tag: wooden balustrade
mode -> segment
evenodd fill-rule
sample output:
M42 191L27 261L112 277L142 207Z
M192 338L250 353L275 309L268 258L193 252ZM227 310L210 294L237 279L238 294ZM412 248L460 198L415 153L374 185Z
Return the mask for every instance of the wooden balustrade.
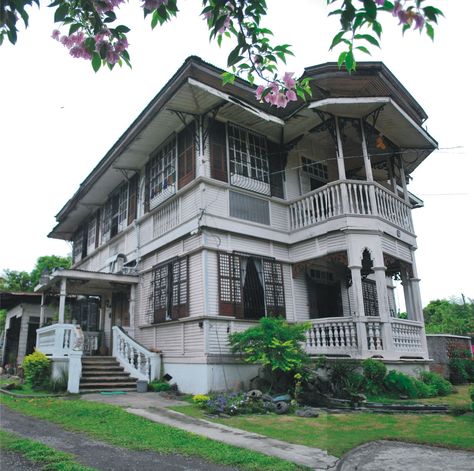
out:
M392 334L394 347L397 351L410 352L418 352L423 350L422 334L423 324L413 321L398 319L392 319L391 324Z
M408 231L413 232L410 206L401 199L393 194L377 183L354 181L349 180L331 183L297 199L289 204L290 230L301 229L337 216L345 214L350 215L361 215L378 216ZM347 189L347 205L345 210L342 199L343 195L342 188L344 184ZM371 190L375 198L371 197Z
M176 198L167 204L165 203L153 216L153 233L154 239L168 232L175 227L180 224L180 199Z

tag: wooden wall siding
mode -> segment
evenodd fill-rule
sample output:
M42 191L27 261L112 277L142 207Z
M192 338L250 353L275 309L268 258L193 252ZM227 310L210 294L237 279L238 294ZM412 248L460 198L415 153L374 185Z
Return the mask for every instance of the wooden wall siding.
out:
M180 197L181 203L181 221L184 222L199 214L199 209L201 206L201 189L200 185L196 185L192 190L185 193Z
M138 283L137 298L136 323L135 327L152 324L153 318L153 295L152 284L153 274L151 271L141 275L139 285ZM136 333L141 330L136 329Z
M351 311L353 311L353 305L351 300L349 291L347 287L344 279L340 279L341 286L341 297L343 313L344 317L351 316Z
M124 238L122 238L118 240L109 245L109 257L114 256L120 253L123 253L125 248L125 243Z
M294 305L294 301L293 297L294 295L292 287L292 269L290 264L283 263L282 266L283 278L285 301L286 319L291 321L295 319Z
M270 218L272 227L278 230L287 231L289 230L288 207L285 205L277 203L272 201L270 205Z
M239 219L254 222L261 224L270 225L270 204L268 200L256 197L236 191L231 191L228 193L229 199L229 210L230 216Z
M125 237L124 252L127 256L127 261L131 261L130 260L129 254L134 254L132 253L136 251L137 241L137 234L136 229L133 229L127 232L126 231Z
M143 345L148 348L157 348L156 344L155 343L155 329L153 328L148 328L146 329L137 329L136 328L134 337L137 341Z
M199 252L189 256L189 316L200 316L204 314L204 289L202 271L202 254Z
M164 247L156 252L156 263L161 263L170 260L175 257L181 256L184 252L183 247L183 242L184 241L180 240L175 242Z
M304 273L300 273L297 277L293 278L293 293L295 305L295 319L298 321L305 321L309 319L309 311L306 280Z
M213 355L227 355L231 353L228 340L229 333L238 332L243 331L252 326L256 325L256 322L250 322L252 321L244 322L238 321L237 323L230 320L215 320L211 320L205 321L208 323L207 328L207 348L206 353Z
M228 190L224 188L206 185L205 190L205 205L206 213L209 214L225 217L229 217L228 194Z
M194 250L198 248L202 245L202 236L201 234L198 234L190 236L183 240L183 249L184 253L187 253Z
M327 240L326 250L329 253L335 252L343 250L347 248L347 242L345 234L341 233L334 233L332 234L327 236L326 240Z
M219 314L218 284L218 268L217 252L208 249L207 254L207 287L206 291L207 297L207 315L214 316L218 316ZM215 238L209 238L211 240Z
M204 327L200 327L198 322L193 323L189 322L187 323L183 323L184 337L184 355L195 355L204 354L205 350L205 344Z
M289 248L289 252L291 260L298 261L305 260L309 260L315 257L316 252L317 248L315 240L309 240L295 244Z
M274 242L273 243L273 249L272 247L273 256L278 260L289 260L289 250L287 245L281 244Z
M181 220L180 209L180 200L177 198L170 202L161 206L153 215L153 238L157 238L167 232L171 230L175 227L180 224Z
M141 259L140 268L141 271L147 270L153 267L157 263L156 261L157 257L156 252L146 256Z
M153 218L149 217L142 222L140 224L140 246L142 247L150 241L152 240L153 236Z
M382 249L385 253L389 254L406 261L412 262L412 253L410 249L410 246L388 235L384 234L385 235L381 238L382 242Z

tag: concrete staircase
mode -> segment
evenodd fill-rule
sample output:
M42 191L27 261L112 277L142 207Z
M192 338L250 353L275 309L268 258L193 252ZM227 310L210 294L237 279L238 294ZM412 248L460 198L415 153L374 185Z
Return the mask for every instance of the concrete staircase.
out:
M130 376L130 373L124 371L124 369L114 357L110 356L87 356L82 358L82 373L79 388L80 393L108 391L136 391L137 387L137 379Z

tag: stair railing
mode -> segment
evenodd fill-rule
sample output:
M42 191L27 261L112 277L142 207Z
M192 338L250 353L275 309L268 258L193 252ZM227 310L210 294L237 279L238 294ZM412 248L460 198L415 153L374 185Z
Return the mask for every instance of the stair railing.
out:
M140 380L144 380L149 382L160 376L160 369L161 355L150 351L145 347L127 335L125 331L120 326L114 326L112 330L113 336L113 355L121 365L128 372L134 377Z

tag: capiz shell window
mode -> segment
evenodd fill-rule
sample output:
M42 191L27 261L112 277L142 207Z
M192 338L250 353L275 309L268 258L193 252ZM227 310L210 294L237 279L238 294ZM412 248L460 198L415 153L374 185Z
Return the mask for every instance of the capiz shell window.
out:
M150 177L149 190L150 208L154 208L176 192L176 140L174 136L162 146L154 153L149 163L149 179Z
M265 137L251 132L245 129L229 123L228 128L228 137L231 183L236 186L260 193L270 195L269 171L267 147L267 142Z

